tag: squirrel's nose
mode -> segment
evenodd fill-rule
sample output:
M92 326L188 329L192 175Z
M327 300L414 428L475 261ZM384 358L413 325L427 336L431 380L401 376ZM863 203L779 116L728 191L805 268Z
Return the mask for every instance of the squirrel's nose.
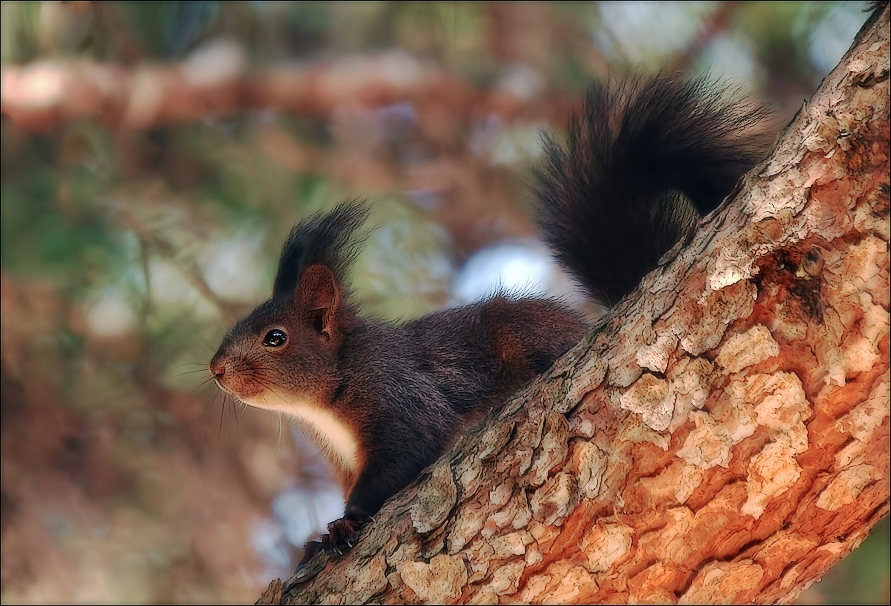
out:
M211 373L217 381L221 381L224 377L226 373L226 366L222 360L215 357L211 362L209 368Z

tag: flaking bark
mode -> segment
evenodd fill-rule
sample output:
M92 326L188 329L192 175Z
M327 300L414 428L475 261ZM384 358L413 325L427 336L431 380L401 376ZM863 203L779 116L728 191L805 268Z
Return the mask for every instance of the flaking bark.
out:
M350 554L328 564L316 578L283 594L280 582L272 583L260 603L374 603L622 602L789 602L857 546L889 509L889 9L884 3L864 27L852 48L782 135L772 155L746 177L730 200L704 220L693 237L679 245L605 321L553 368L462 439L451 452L387 504Z

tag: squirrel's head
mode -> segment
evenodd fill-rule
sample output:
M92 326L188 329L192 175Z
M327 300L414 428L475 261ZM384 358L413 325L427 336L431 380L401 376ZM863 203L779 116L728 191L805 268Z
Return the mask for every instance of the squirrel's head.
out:
M288 412L298 405L309 405L328 400L338 381L338 355L351 321L351 314L345 300L344 273L357 252L353 232L364 222L367 212L358 201L342 203L328 214L312 216L294 228L283 247L271 297L233 327L225 337L210 363L210 371L220 388L249 405Z

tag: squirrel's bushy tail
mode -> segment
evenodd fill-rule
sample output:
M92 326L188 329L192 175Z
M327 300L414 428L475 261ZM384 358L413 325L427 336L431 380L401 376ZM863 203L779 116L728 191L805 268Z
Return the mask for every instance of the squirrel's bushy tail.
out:
M637 286L643 276L655 267L661 257L691 226L698 216L716 208L738 181L763 155L766 140L761 125L766 113L759 107L736 99L705 79L676 81L663 75L650 79L628 80L617 86L597 84L589 92L582 108L570 121L565 145L546 137L546 164L535 173L536 221L559 261L576 276L593 297L605 304L614 304Z

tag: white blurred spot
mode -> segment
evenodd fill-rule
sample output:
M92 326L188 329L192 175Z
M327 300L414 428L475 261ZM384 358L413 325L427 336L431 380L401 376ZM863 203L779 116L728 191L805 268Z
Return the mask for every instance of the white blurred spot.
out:
M251 237L236 237L218 242L212 248L213 256L204 266L204 276L208 285L218 296L231 302L244 303L255 303L261 287L263 266L259 253L259 237Z
M544 123L521 123L509 126L505 126L497 116L491 116L472 131L469 137L469 147L473 154L482 157L487 157L493 165L513 165L525 162L531 162L538 158L543 152L543 139L542 134L549 127Z
M599 4L601 29L592 33L599 47L610 57L619 57L632 62L643 62L654 57L665 56L681 49L695 36L705 15L715 10L715 4L710 2L608 2Z
M573 305L580 305L585 301L578 286L558 265L547 247L537 240L514 240L500 243L477 252L463 266L452 285L452 294L458 304L465 304L482 300L498 292L536 297L558 297Z
M497 83L497 88L519 99L526 101L531 101L541 96L546 88L545 79L539 71L528 65L521 63L514 63L507 66L503 71Z
M99 338L113 338L126 335L134 331L137 325L137 315L131 303L119 288L109 287L99 295L97 299L86 307L86 320L88 328L91 334Z
M863 12L861 4L843 2L834 4L811 32L809 50L810 58L821 74L827 74L834 68L851 45L851 42L869 15Z
M200 296L197 291L183 274L179 268L166 260L158 258L150 258L148 266L151 287L152 303L160 305L179 305L192 303L195 298Z
M378 60L377 73L384 80L394 87L407 87L414 86L425 74L424 65L417 59L408 53L401 51L390 51L381 55Z
M18 73L11 70L2 72L2 85L0 89L3 103L26 105L33 108L48 107L58 102L64 93L66 83L61 65L55 62L43 61L28 65Z
M756 77L757 65L753 57L751 47L743 42L728 35L722 35L710 43L697 63L707 69L712 66L720 66L719 72L713 68L709 70L712 75L735 82L751 82Z
M341 490L334 484L323 487L315 486L295 488L283 493L273 500L272 509L277 519L281 522L286 539L295 546L302 546L315 533L325 533L327 523L342 516L345 503Z
M246 68L246 57L243 48L233 40L225 39L215 39L201 46L191 53L185 61L182 69L184 78L195 87L207 87L216 85L236 77Z

